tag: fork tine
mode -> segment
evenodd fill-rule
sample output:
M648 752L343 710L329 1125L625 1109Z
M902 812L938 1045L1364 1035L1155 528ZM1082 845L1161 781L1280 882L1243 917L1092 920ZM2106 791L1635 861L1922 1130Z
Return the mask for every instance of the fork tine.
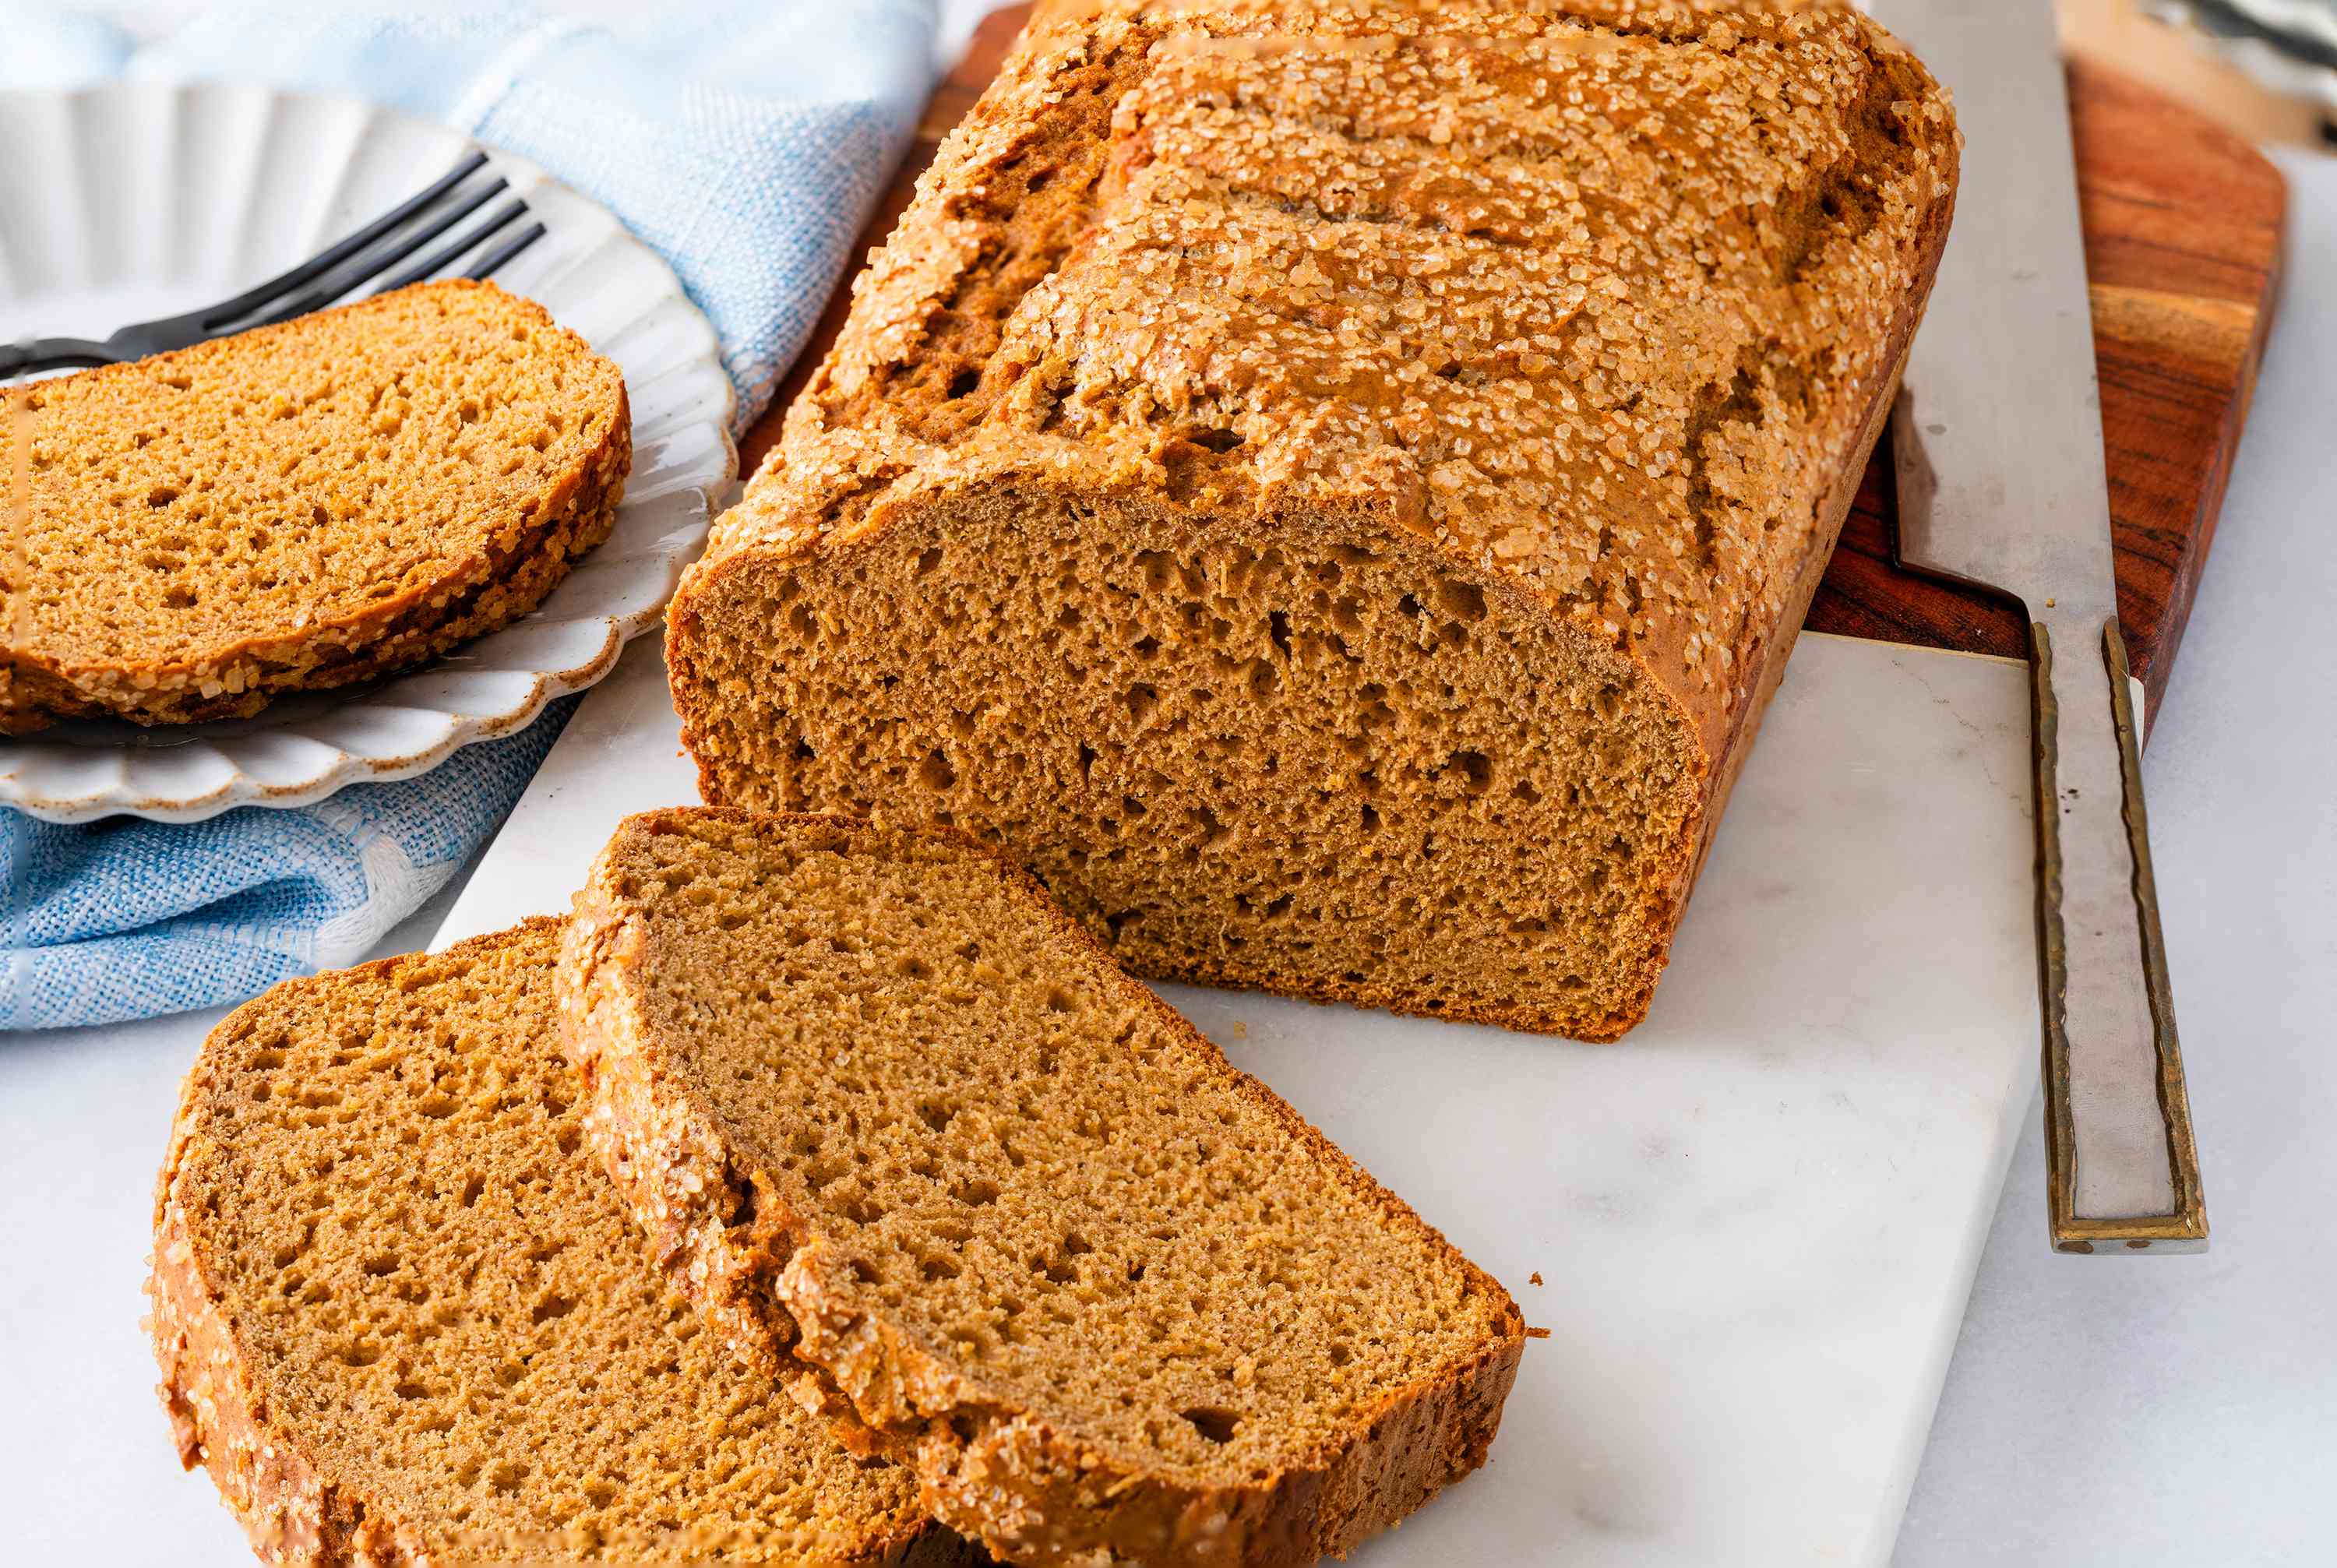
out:
M257 323L269 326L318 309L374 278L441 235L509 187L506 180L499 176L409 233L396 237L396 242L358 256L354 263L329 275L321 284Z
M476 264L466 276L474 280L484 280L546 234L547 230L543 223L537 222L505 241Z
M205 311L201 323L206 332L216 332L231 320L259 309L288 290L302 287L347 260L439 199L488 162L484 152L474 152L431 185L330 248L286 272Z
M457 259L527 212L524 201L515 200L491 215L489 219L380 287L375 293L386 293L429 278L454 263Z

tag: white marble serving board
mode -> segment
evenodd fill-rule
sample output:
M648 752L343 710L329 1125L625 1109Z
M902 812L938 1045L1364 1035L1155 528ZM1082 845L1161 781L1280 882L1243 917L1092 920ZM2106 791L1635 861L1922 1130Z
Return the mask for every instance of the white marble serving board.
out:
M1649 1568L1793 1568L1887 1562L2016 1135L2032 1104L2038 1047L2025 670L2006 661L1805 635L1737 789L1648 1023L1620 1045L1585 1046L1497 1030L1183 986L1165 993L1241 1065L1263 1078L1510 1287L1548 1339L1530 1343L1489 1466L1354 1559L1368 1565L1555 1563ZM697 798L651 640L588 699L442 927L435 945L565 907L592 856L623 813Z

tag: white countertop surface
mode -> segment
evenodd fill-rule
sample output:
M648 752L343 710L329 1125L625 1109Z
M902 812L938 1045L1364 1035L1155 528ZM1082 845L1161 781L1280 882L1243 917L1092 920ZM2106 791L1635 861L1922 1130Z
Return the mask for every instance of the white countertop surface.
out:
M2283 158L2293 189L2291 280L2209 567L2146 763L2161 896L2215 1243L2199 1259L2060 1259L2043 1246L2041 1154L2031 1112L1986 1251L1896 1549L1899 1566L2323 1563L2337 1551L2337 1493L2327 1475L2337 1436L2337 1264L2320 1247L2315 1211L2336 1180L2337 826L2329 808L2337 765L2337 713L2314 632L2337 623L2337 160ZM175 1473L132 1307L143 1261L121 1247L63 1251L73 1235L124 1237L142 1230L179 1075L218 1013L0 1041L0 1563L132 1563L249 1562L206 1481ZM385 953L427 942L453 891L386 942ZM1247 998L1221 1004L1227 1019L1255 1014ZM125 1131L143 1162L121 1170ZM1707 1561L1736 1562L1715 1534Z

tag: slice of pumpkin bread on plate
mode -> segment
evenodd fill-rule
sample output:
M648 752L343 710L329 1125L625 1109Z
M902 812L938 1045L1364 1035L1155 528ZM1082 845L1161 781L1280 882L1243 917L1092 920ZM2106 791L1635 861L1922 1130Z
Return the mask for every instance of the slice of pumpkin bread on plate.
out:
M263 1559L279 1564L665 1563L842 1563L981 1562L977 1548L929 1523L907 1470L855 1459L781 1392L743 1372L647 1264L618 1193L581 1149L583 1109L558 1045L553 982L560 924L541 919L451 948L283 984L234 1013L211 1034L188 1078L159 1192L152 1329L182 1459L205 1463Z
M5 611L0 634L0 732L25 733L68 716L112 716L149 725L252 714L279 692L341 686L396 671L501 627L533 608L611 529L631 461L631 416L621 371L533 303L486 282L431 282L163 355L33 384L5 394L16 478L5 540Z
M934 1514L1015 1563L1295 1563L1345 1552L1482 1463L1515 1375L1525 1330L1507 1291L1103 953L1032 878L966 835L821 818L687 808L622 823L580 893L560 966L562 1023L592 1101L587 1137L629 1196L659 1258L728 1338L859 1445L914 1465Z

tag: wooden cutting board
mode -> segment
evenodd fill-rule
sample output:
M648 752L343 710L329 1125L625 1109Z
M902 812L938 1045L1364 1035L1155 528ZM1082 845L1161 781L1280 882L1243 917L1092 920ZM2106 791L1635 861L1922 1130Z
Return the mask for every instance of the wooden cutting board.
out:
M2097 357L2121 613L2131 661L2156 714L2205 560L2261 358L2280 270L2286 186L2276 169L2244 142L2166 97L2079 60L2068 71ZM1895 507L1886 436L1867 472L1835 556L1804 624L1811 630L2021 659L2026 653L2025 621L2009 600L1901 572L1892 562ZM977 30L963 60L936 90L908 159L864 236L872 247L887 236L941 141L990 83L1031 11L1015 5L992 13ZM750 472L777 438L784 411L839 328L850 299L847 278L774 404L745 440L741 463ZM1985 201L1988 193L1967 183L1960 201Z

